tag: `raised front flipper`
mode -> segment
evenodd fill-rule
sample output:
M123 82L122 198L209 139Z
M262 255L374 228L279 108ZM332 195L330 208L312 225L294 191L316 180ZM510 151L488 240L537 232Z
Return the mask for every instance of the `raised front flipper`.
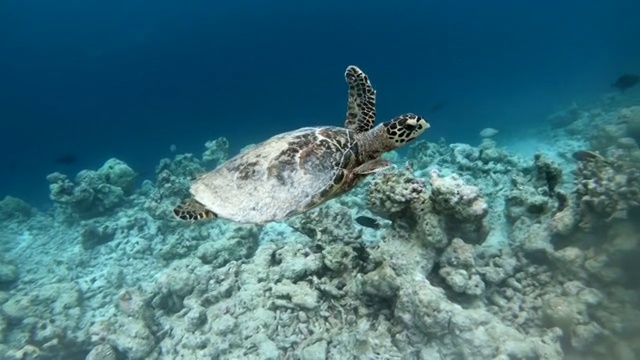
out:
M370 130L373 126L375 122L376 112L375 107L376 93L371 84L367 75L355 66L348 66L345 72L345 79L348 85L348 106L345 123L345 127L356 132L364 132Z

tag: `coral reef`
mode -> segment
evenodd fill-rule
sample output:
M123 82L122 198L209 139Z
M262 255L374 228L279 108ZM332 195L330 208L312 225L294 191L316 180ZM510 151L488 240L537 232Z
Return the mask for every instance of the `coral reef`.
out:
M626 135L631 138L637 141L640 140L640 106L633 106L620 110L619 115L619 122L626 125Z
M616 108L612 105L601 109L572 108L552 116L549 137L557 142L553 151L537 150L523 157L515 155L486 138L477 146L419 141L409 147L409 163L398 153L387 155L395 167L365 178L353 191L285 222L257 226L223 221L184 223L171 218L171 206L188 195L190 179L228 158L228 142L223 137L208 143L201 159L187 153L159 161L154 182L148 180L137 186L135 172L120 160L110 159L99 170L82 170L73 181L59 172L48 176L54 209L45 213L12 196L0 201L0 247L0 359L296 359L307 360L334 359L611 359L630 360L640 357L640 316L638 279L640 250L640 177L635 130L636 107ZM361 227L355 219L361 215L377 217L380 228ZM577 149L573 137L588 137L592 149ZM588 157L571 157L574 150L591 151Z
M35 214L36 210L30 205L21 199L10 196L6 196L3 200L0 201L0 222L5 223L10 223L17 220L27 220Z
M3 256L0 256L0 286L6 285L15 281L18 279L18 274L17 267L13 264L5 260Z
M476 273L475 264L475 251L473 246L466 244L460 238L455 238L443 253L440 259L439 275L443 277L448 285L456 292L476 296L482 295L485 289L485 285L480 276Z
M115 233L115 229L108 224L100 224L96 222L85 222L80 236L83 249L88 250L95 248L95 247L108 242L114 239Z
M475 243L483 242L488 234L488 230L482 220L488 215L488 206L485 200L479 193L479 189L475 186L468 185L458 176L454 174L444 177L440 177L439 172L433 169L430 175L431 189L430 199L434 212L444 218L447 233L454 237L461 237L468 242Z
M640 205L640 164L626 163L615 164L609 161L586 161L578 164L575 173L575 180L576 184L575 191L576 200L579 204L580 220L580 227L587 229L602 225L602 221L609 222L615 219L628 219L630 213L638 212Z
M201 161L191 154L177 154L173 160L165 158L160 161L156 168L156 182L155 186L158 192L162 197L158 200L162 200L166 197L183 197L188 194L189 180L192 179L205 172L204 168Z
M412 166L407 166L399 171L389 172L384 173L374 179L371 183L366 194L366 205L373 213L393 221L395 232L394 236L411 238L434 248L444 248L448 243L449 239L445 233L445 227L442 219L432 211L432 206L426 182L414 176Z
M116 360L116 352L112 347L107 344L100 344L93 348L86 357L86 360Z
M202 154L202 161L206 163L215 161L217 166L221 164L226 161L229 157L229 143L227 139L223 137L221 137L214 140L206 142L204 146L208 149Z
M98 171L88 170L83 170L76 175L75 182L70 181L66 175L56 172L47 176L47 180L50 184L50 199L62 206L69 215L76 216L83 219L105 215L120 206L131 193L133 189L137 174L123 162L117 159L109 159Z
M571 106L564 110L555 113L549 116L547 120L550 125L554 128L564 128L569 126L575 122L579 119L581 115L581 111L576 103L572 103Z

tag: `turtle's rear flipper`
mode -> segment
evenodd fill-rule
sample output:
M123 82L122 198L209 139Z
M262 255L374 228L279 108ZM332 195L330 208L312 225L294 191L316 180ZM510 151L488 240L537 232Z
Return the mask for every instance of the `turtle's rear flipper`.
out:
M198 221L216 218L217 216L211 211L207 209L201 204L192 198L185 200L173 209L173 213L176 218L186 221Z

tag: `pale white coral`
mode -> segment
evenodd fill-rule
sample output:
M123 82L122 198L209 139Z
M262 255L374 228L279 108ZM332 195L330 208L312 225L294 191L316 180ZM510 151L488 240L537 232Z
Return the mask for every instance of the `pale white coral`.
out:
M83 218L90 218L105 215L123 203L128 195L132 193L133 186L137 175L130 167L120 160L114 158L106 161L104 165L96 171L92 170L82 170L76 175L75 182L70 181L66 175L56 172L46 176L49 183L51 200L69 209L73 214Z
M434 169L430 173L431 191L430 199L435 211L445 218L447 232L452 236L458 236L469 242L476 243L481 242L486 238L488 231L483 222L483 220L488 213L488 206L477 187L466 184L458 175L454 174L444 177L440 177L439 172Z
M214 140L209 141L204 144L207 149L202 155L202 162L209 162L216 161L216 166L218 166L224 162L229 158L229 143L227 139L223 137L221 137Z

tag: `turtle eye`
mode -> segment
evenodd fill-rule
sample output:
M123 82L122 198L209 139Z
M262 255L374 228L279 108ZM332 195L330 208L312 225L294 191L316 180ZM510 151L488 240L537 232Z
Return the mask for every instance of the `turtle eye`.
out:
M418 123L415 118L409 118L404 122L403 126L407 131L411 132L417 128L418 124Z

